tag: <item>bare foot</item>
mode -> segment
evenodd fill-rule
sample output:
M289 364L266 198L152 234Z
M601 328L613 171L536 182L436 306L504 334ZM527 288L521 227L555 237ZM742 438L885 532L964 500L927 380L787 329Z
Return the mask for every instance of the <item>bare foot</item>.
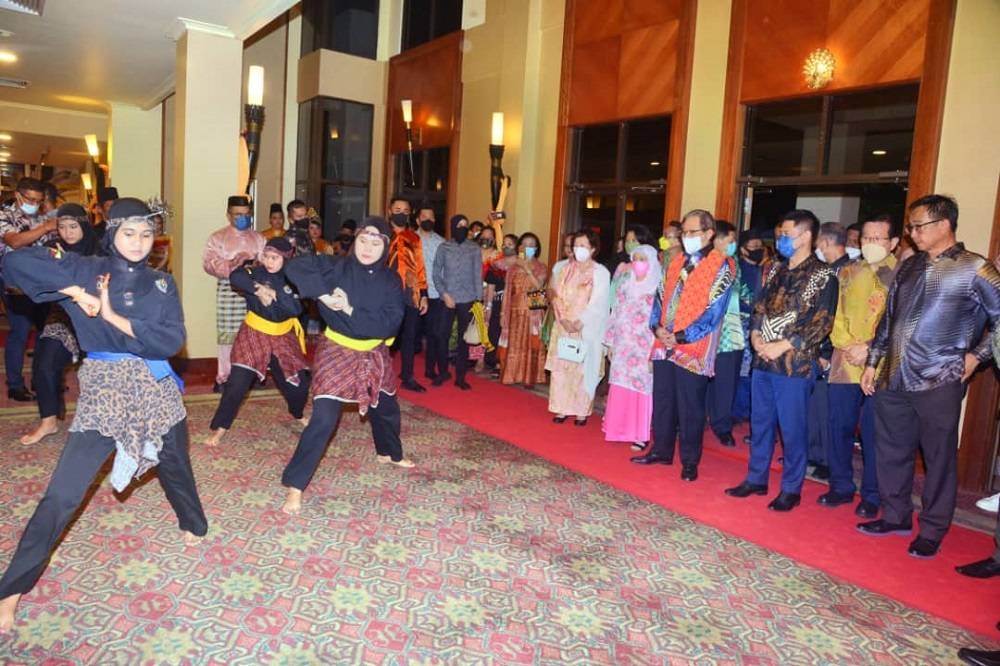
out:
M404 468L411 468L415 467L415 463L408 459L404 458L400 459L399 461L395 461L390 458L388 462L394 465Z
M0 634L5 634L13 629L15 619L15 615L21 594L15 594L0 600Z
M379 464L387 464L392 462L391 456L387 455L383 455L377 454L376 458Z
M217 446L221 441L224 436L227 432L227 428L218 428L212 432L212 435L205 440L204 443L206 446L213 447Z
M295 488L287 488L286 500L280 510L289 515L297 515L301 509L301 503L302 491Z
M23 445L32 445L37 443L46 437L59 433L59 428L56 416L52 416L43 418L35 429L31 432L21 437L19 442Z
M293 432L301 432L308 426L309 422L308 417L304 417L297 419L293 419L291 424L291 428Z
M182 531L183 537L183 541L186 546L194 546L198 544L202 541L204 537L196 535L186 530Z

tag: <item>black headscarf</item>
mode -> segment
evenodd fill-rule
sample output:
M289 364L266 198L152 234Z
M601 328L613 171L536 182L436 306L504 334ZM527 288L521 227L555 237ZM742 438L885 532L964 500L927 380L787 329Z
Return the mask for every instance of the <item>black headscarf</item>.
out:
M94 255L98 251L99 239L93 227L85 210L81 205L73 203L66 203L59 207L56 214L56 219L71 218L77 221L83 233L82 239L73 244L69 244L60 237L55 240L48 242L50 246L60 246L64 251L80 254L86 256Z
M108 256L124 259L115 248L114 240L122 222L140 220L146 223L155 231L155 222L152 218L158 213L153 213L145 203L139 199L130 197L117 199L108 213L107 229L103 237L104 251ZM145 265L147 257L143 257L139 262L128 262L131 267Z
M459 227L460 221L465 220L468 222L468 218L463 215L459 214L452 217L450 221L451 236L453 240L460 244L465 241L468 235L468 224L464 227Z

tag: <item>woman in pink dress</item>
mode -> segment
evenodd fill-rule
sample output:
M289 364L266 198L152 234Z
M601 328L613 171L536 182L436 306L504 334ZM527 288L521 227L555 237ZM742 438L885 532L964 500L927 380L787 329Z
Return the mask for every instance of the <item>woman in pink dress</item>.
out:
M649 321L655 295L663 277L656 250L651 245L641 245L630 254L631 262L619 264L614 281L619 286L612 301L611 313L603 340L610 358L609 387L603 423L606 441L631 441L634 449L641 450L650 438L652 410L652 387L653 379L650 358L654 337Z

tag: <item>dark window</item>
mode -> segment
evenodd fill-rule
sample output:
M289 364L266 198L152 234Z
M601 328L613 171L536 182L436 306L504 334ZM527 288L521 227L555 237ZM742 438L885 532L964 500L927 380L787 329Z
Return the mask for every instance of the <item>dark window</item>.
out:
M403 11L402 38L401 50L405 51L445 35L461 29L462 15L462 0L405 0Z
M654 118L579 127L573 130L573 162L569 186L567 231L588 228L598 233L602 245L597 256L601 262L609 262L616 252L615 246L629 225L647 226L654 238L661 236L665 209L665 191L672 119L667 116Z
M373 106L366 104L331 98L316 98L300 105L296 196L317 209L324 222L324 237L331 238L338 232L343 221L350 218L360 221L367 213L371 164L371 153Z
M372 59L376 59L377 47L379 0L302 0L302 31L301 54L305 55L319 49L332 50Z
M833 97L831 104L831 125L826 174L835 175L909 170L917 103L917 85Z
M411 202L414 216L420 207L431 207L435 212L437 232L444 235L446 220L450 149L446 147L413 151L413 168L411 172L408 152L400 153L395 156L395 180L393 194L399 194Z
M749 128L748 173L758 176L793 176L814 175L818 173L820 126L823 104L823 98L809 98L784 102L761 104L751 108Z

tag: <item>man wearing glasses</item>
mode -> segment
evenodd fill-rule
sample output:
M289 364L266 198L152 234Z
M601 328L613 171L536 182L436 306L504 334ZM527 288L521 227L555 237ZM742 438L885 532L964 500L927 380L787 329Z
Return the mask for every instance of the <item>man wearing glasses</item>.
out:
M8 253L18 248L44 244L57 229L57 218L42 218L38 211L45 200L43 183L34 178L20 178L16 187L15 200L11 206L0 211L0 292L10 328L4 351L8 399L25 402L33 400L33 395L26 386L23 375L24 356L31 327L42 328L48 310L47 306L35 304L22 293L8 290L3 281L2 262Z
M869 348L884 310L897 261L893 253L899 241L899 233L889 215L882 215L863 223L860 237L862 260L843 267L838 275L840 285L838 305L830 338L833 348L829 373L828 400L829 422L821 425L830 429L827 456L830 472L830 490L818 498L818 504L831 508L852 502L857 488L854 480L853 457L855 433L860 420L864 463L860 502L855 509L856 516L867 519L875 519L880 505L876 469L876 458L874 402L862 392L860 381L867 359Z
M869 350L860 385L866 395L875 397L875 428L878 485L883 510L882 519L858 524L858 530L872 536L912 533L912 488L916 451L921 448L926 467L918 534L907 551L916 558L934 557L954 515L957 486L956 459L960 410L966 382L980 363L990 358L990 339L982 337L986 323L995 331L1000 323L1000 272L988 261L955 241L959 208L955 200L941 195L927 195L910 204L907 230L918 252L900 266L890 288L887 305Z

